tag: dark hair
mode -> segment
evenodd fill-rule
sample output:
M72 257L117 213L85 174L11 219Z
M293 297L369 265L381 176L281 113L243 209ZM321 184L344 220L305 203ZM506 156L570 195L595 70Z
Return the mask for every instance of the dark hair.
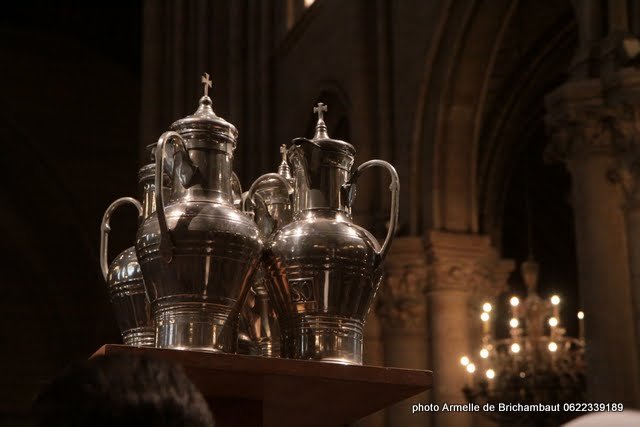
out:
M212 415L203 396L179 366L163 361L149 358L120 355L110 355L72 364L43 389L35 399L32 414L35 427L131 426L142 427L146 426L163 427L177 426L194 427L212 427L214 424Z

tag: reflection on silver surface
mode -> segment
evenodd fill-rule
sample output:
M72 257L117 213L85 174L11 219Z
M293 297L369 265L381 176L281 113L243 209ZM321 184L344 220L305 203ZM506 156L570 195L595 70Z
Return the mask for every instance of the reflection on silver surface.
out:
M249 217L235 207L232 189L232 156L236 144L237 132L234 126L216 115L211 108L211 99L205 95L200 100L199 107L195 114L177 121L158 139L155 184L160 187L165 163L172 169L172 192L167 201L161 192L156 194L157 212L144 222L138 233L136 248L152 305L152 311L157 325L156 346L166 348L235 352L237 344L238 315L250 286L250 280L260 259L262 244L256 225Z
M139 346L155 346L155 326L150 314L149 301L145 290L143 276L136 256L135 247L130 247L121 253L108 265L108 239L110 231L109 221L112 215L116 209L127 204L133 205L137 210L141 223L155 211L155 164L151 163L142 167L139 172L139 182L142 189L142 205L135 199L128 197L121 198L113 202L107 209L103 217L101 229L100 263L104 278L107 283L110 299L114 309L114 313L125 344Z
M292 180L286 158L286 148L282 146L281 151L283 158L277 173L271 173L263 175L254 181L244 198L245 204L254 203L254 217L262 237L266 240L274 232L290 222L292 218L292 209L291 196L293 192ZM280 335L278 321L268 295L266 283L269 279L261 264L253 280L251 297L244 305L241 316L241 331L247 331L243 336L252 341L257 348L258 354L268 357L280 357ZM245 346L252 351L254 347Z
M329 138L322 115L327 106L320 104L314 109L319 115L314 139L297 138L289 150L295 182L293 222L275 231L265 248L265 264L271 279L266 283L281 329L281 351L283 357L318 360L349 364L362 364L362 334L365 318L374 298L382 276L382 262L389 248L397 224L399 183L396 171L389 163L379 160L368 161L351 173L356 149L351 144ZM368 231L351 222L351 205L355 196L355 186L360 172L371 166L382 166L391 174L391 219L387 236L382 246Z
M210 82L209 77L203 78L205 92L195 113L175 122L151 150L154 163L140 169L140 182L143 188L142 204L131 198L118 199L105 212L102 225L101 265L125 343L176 349L234 352L272 357L285 357L348 364L362 364L363 332L364 322L382 279L382 264L391 244L397 225L399 184L396 170L386 161L370 160L353 169L355 150L350 143L329 138L323 118L326 106L319 104L314 110L319 115L314 138L296 138L288 150L283 146L281 150L283 157L277 172L260 176L245 194L231 167L238 133L235 127L214 113L207 92ZM391 178L391 201L389 227L382 245L365 229L353 223L351 213L358 178L364 170L375 166L386 168ZM141 217L135 246L124 251L108 267L107 252L110 216L122 204L134 204Z

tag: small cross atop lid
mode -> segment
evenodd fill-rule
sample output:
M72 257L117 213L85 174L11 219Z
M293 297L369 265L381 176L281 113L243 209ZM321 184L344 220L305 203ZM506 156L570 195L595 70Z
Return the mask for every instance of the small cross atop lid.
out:
M313 108L314 113L318 113L319 120L323 120L323 112L327 112L328 111L328 107L324 104L320 102L319 102L316 107Z
M279 164L278 172L280 175L287 179L291 179L292 177L290 168L287 161L287 149L285 144L282 144L280 148L280 152L282 155L282 160L280 166Z
M212 100L208 95L208 91L212 86L212 82L208 73L203 73L201 77L201 83L204 89L204 94L199 100L197 110L192 114L176 121L171 125L170 130L183 134L197 132L199 136L193 138L218 143L230 143L235 147L238 134L237 130L233 124L216 115L212 107Z
M318 114L318 119L315 132L314 139L330 139L327 132L327 128L323 118L323 113L328 111L328 107L320 101L314 109L313 107L313 112Z
M204 74L201 79L201 82L204 86L204 95L205 97L208 96L208 89L212 87L212 82L209 77L210 77L208 73L204 73Z

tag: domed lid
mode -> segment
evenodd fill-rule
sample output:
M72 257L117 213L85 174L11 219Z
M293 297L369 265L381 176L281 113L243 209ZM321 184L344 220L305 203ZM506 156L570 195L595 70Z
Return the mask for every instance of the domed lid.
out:
M139 169L138 176L138 181L141 183L149 181L153 182L155 178L155 171L156 167L155 163L150 163L143 166Z
M287 149L285 144L282 144L280 150L281 156L282 154L282 159L280 164L278 168L278 174L290 181L294 180L293 179L290 167L287 160Z
M323 150L336 151L342 152L354 157L356 151L353 145L344 141L330 138L328 134L326 125L323 118L323 113L328 111L328 106L320 102L313 109L314 113L318 113L318 119L315 130L315 134L311 141Z
M212 133L214 137L221 138L231 143L235 148L238 132L234 125L216 115L212 108L212 101L208 94L208 88L212 87L212 82L209 78L209 74L205 73L201 80L204 86L204 96L199 99L199 106L195 113L178 120L171 125L170 129L183 135L196 132L201 132Z
M150 162L144 165L139 169L138 174L138 182L141 183L151 182L153 184L155 177L155 172L156 166L155 162L156 158L155 154L157 147L157 143L146 145L146 149L149 153ZM170 187L171 178L166 169L165 168L163 180L165 187ZM169 160L167 163L172 164Z

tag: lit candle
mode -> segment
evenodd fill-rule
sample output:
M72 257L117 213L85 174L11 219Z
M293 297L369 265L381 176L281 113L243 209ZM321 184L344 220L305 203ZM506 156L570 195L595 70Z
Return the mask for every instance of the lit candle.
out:
M520 303L519 298L515 296L510 297L510 301L512 317L518 317L518 307Z
M557 295L553 295L551 298L551 303L553 307L553 315L559 322L560 317L559 315L559 311L560 297Z
M517 328L519 323L518 320L518 308L520 301L518 297L512 296L510 300L511 311L512 317L509 323L510 327L510 334L512 338L517 337Z
M550 341L548 345L548 349L550 353L551 357L551 364L554 368L555 367L556 361L556 353L558 350L558 346L556 342L552 341Z
M487 336L490 332L490 317L489 313L485 311L480 316L483 323L483 333Z
M584 313L583 311L579 311L577 315L577 316L579 320L579 339L582 341L584 341L585 336L584 331Z
M556 329L558 325L559 322L557 317L553 316L549 318L548 323L550 327L550 335L551 339L555 339L556 335Z
M468 382L470 386L473 386L474 382L474 373L476 369L475 365L473 363L469 363L466 367L466 369L468 373Z

